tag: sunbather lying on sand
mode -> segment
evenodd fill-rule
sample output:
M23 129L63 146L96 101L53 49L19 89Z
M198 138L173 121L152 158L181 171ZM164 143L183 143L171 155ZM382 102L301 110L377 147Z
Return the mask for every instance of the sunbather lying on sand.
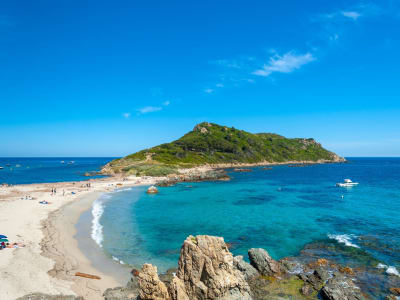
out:
M6 248L18 248L25 247L25 245L21 243L12 243L8 245L7 244Z
M43 200L45 201L40 201L39 204L50 204L52 203L47 201Z

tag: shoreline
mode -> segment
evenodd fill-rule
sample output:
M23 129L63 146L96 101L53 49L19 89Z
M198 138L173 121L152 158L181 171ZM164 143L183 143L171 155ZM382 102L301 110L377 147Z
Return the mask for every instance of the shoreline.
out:
M1 234L7 235L10 242L22 242L26 247L15 249L4 248L0 253L0 294L8 299L15 299L33 293L41 293L53 295L75 295L82 296L86 299L102 299L103 291L107 288L118 286L122 283L109 274L105 274L93 266L91 260L82 252L76 235L77 231L76 225L84 212L90 210L92 203L104 193L111 192L119 188L153 184L161 178L136 178L108 177L99 179L92 179L88 181L30 184L9 186L0 188L0 222ZM102 280L93 280L74 276L75 272L81 272L100 276ZM57 194L52 197L50 193L52 188L57 188ZM45 200L51 204L39 204L38 202ZM27 195L34 199L26 200ZM90 181L91 187L85 187Z
M77 237L77 227L81 217L90 210L92 203L104 193L112 192L119 188L143 185L152 185L167 177L125 177L115 175L107 177L75 182L46 183L13 185L0 188L0 233L8 236L11 242L23 242L27 247L19 249L4 249L0 254L5 259L0 261L0 280L4 283L0 288L0 292L9 299L14 299L28 294L37 292L55 295L59 294L83 296L87 299L103 299L102 295L105 289L125 285L120 272L122 266L105 255L89 236ZM297 162L242 164L206 165L189 169L183 169L181 175L200 174L211 170L236 167L249 166L302 164L312 163L296 161ZM95 256L99 262L112 266L113 271L109 272L93 263L93 249L97 249ZM92 280L74 276L75 272L81 272L99 276L101 280ZM50 197L51 188L57 188L58 194ZM21 200L26 195L30 195L35 200ZM52 202L48 205L37 204L43 200ZM86 238L93 245L81 245ZM317 165L326 162L312 162ZM67 193L62 197L62 189ZM91 184L90 188L86 187L87 182Z

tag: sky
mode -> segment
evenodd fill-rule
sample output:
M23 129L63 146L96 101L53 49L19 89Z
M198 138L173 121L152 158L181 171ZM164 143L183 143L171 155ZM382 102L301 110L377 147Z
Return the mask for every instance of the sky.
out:
M50 0L22 1L3 1L0 11L0 156L121 156L176 139L192 129L199 122L208 121L252 132L273 132L289 137L313 137L325 147L343 156L400 156L400 0L365 1L319 0L295 1L235 1L231 0L175 1L102 1Z

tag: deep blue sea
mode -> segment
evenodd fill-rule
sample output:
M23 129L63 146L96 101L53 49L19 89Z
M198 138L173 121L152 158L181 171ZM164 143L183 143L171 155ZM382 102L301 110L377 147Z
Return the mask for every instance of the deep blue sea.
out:
M0 158L0 167L4 167L0 171L0 184L4 183L13 184L24 184L50 182L71 181L86 180L90 178L83 175L87 172L99 171L102 166L115 158L101 158L97 157L93 158L78 158L70 157L44 158ZM89 177L93 179L97 177Z
M223 236L234 254L247 256L247 249L254 247L263 247L276 259L288 256L311 257L324 257L354 267L368 268L376 271L380 281L389 278L400 278L395 274L400 268L400 158L348 158L349 163L313 165L304 167L274 166L267 170L260 167L252 168L253 172L243 173L227 170L232 179L228 181L189 183L180 183L175 186L160 188L159 194L149 195L145 193L146 187L134 188L107 194L94 203L93 212L95 216L93 237L101 244L106 252L125 263L138 267L145 262L156 264L162 272L177 265L180 247L187 236L201 234ZM346 188L335 187L336 182L342 182L347 177L360 184L356 187Z

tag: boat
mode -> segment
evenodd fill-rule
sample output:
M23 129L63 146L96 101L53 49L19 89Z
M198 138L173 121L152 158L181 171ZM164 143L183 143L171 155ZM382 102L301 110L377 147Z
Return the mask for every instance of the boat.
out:
M352 180L348 179L344 179L344 182L342 183L336 183L336 186L341 187L350 187L355 186L359 184L358 182L353 182Z
M63 164L66 162L64 161L59 162L62 164Z
M68 164L74 164L76 162L74 161L69 161Z
M5 168L0 166L0 169L4 169Z

